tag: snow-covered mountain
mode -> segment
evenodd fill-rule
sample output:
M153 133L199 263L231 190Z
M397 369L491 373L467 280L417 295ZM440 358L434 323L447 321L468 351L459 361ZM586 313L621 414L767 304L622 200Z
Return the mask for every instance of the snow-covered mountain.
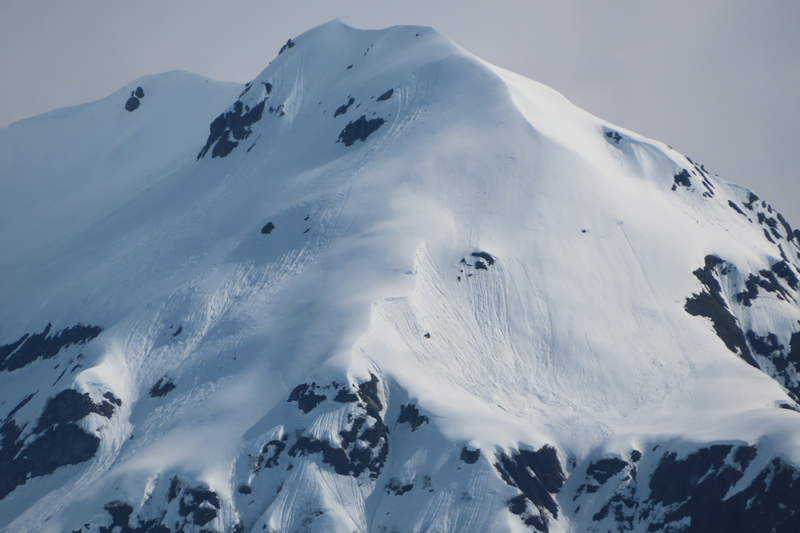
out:
M671 148L593 117L545 86L481 61L429 28L407 26L367 32L336 20L291 39L259 77L243 87L176 72L142 78L103 100L18 122L0 131L0 526L2 532L554 532L800 532L800 232L751 191L725 182Z

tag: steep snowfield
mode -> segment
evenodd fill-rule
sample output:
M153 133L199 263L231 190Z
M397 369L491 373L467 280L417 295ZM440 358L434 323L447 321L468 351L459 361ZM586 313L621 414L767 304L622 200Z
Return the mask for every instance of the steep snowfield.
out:
M20 258L26 253L38 252L65 238L75 235L190 161L189 155L202 140L208 123L235 98L242 88L239 84L214 82L198 75L176 71L139 79L99 102L58 110L16 123L0 131L0 173L3 177L3 194L0 198L0 245L4 250L3 263ZM148 87L136 112L125 111L126 100L140 86Z
M272 63L246 87L178 72L143 78L101 101L36 117L0 131L0 417L0 526L3 532L350 531L724 531L796 531L800 526L800 325L800 234L752 192L730 185L667 146L596 119L547 87L479 60L429 28L401 26L373 32L333 21L291 40Z

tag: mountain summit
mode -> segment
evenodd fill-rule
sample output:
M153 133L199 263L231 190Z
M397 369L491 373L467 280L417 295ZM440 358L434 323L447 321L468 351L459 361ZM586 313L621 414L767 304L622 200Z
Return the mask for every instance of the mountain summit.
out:
M0 526L2 532L128 533L459 532L795 532L800 530L800 232L753 192L727 183L669 147L593 117L543 85L490 65L425 26L362 31L335 20L289 40L262 74L243 87L177 71L141 79L102 100L21 121L0 131Z

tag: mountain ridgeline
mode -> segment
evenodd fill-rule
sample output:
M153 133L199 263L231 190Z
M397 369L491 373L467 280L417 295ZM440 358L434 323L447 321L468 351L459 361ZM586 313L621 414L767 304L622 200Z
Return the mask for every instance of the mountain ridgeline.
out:
M145 77L102 100L18 122L0 131L0 175L19 177L0 191L0 443L0 532L89 533L492 532L795 533L800 526L800 231L753 192L726 182L672 148L591 116L548 87L480 61L430 28L406 26L360 31L337 19L289 40L263 72L247 85L222 83L179 71Z

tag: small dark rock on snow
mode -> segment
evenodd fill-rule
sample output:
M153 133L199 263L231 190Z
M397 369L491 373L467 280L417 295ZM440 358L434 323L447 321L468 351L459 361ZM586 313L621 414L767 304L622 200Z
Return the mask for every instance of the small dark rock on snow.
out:
M140 107L140 101L137 97L133 96L127 100L125 105L125 109L130 112L134 111Z
M390 89L378 97L376 101L380 102L381 101L386 101L390 99L393 94L394 90L395 89L391 88Z
M177 387L170 379L162 376L150 390L149 393L151 397L161 397L165 396Z
M382 118L378 118L367 120L366 115L362 115L359 119L351 122L343 129L338 138L337 142L342 142L346 146L351 146L359 139L363 142L374 132L380 128L386 121Z
M286 43L281 48L278 55L282 54L284 51L295 46L295 43L291 40L293 39L288 39Z

